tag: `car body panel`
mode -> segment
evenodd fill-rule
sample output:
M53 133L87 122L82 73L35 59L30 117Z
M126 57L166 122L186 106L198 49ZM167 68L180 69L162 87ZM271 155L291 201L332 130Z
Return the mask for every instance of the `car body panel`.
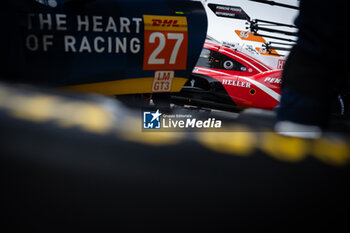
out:
M54 87L67 87L72 90L92 92L109 95L180 91L184 84L190 76L205 40L207 25L207 19L205 11L201 3L193 1L155 0L101 0L97 1L83 0L5 0L0 11L0 25L6 33L1 39L0 50L3 58L0 69L1 79L12 82L17 82ZM166 75L171 74L171 78L168 83L157 83L157 71L167 71ZM158 86L167 87L162 89Z
M281 92L280 88L282 71L281 69L273 70L272 68L240 50L234 48L226 45L225 46L215 43L206 41L202 53L193 71L193 77L196 77L197 82L199 77L209 77L215 80L215 81L208 78L205 79L214 87L213 82L217 82L216 86L221 85L220 93L215 93L215 91L211 90L212 94L219 96L227 95L236 106L245 108L250 107L266 109L273 109L279 104ZM228 61L232 61L231 67L227 65ZM222 101L227 103L227 99Z

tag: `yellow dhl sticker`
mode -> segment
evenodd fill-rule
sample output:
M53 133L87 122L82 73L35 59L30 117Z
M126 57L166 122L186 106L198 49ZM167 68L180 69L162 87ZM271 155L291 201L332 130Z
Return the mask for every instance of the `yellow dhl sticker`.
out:
M144 29L145 31L149 30L154 31L187 31L187 18L184 16L168 16L148 15L143 15L144 23Z

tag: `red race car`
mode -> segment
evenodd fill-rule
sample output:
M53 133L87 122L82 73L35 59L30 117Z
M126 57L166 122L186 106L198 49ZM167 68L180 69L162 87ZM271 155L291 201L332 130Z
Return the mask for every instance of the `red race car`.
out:
M222 109L238 110L242 108L251 107L271 110L279 104L281 92L280 87L282 69L273 69L267 65L250 55L243 49L238 46L230 45L221 45L212 41L206 41L202 52L189 80L185 85L177 98L189 103L213 108Z

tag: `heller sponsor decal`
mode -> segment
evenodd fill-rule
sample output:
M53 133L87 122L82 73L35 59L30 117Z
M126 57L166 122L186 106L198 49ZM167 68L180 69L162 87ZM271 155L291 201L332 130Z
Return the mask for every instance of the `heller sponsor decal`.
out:
M244 82L240 81L232 80L223 79L222 84L224 85L235 86L239 87L250 88L251 86L249 85L252 85L248 82Z

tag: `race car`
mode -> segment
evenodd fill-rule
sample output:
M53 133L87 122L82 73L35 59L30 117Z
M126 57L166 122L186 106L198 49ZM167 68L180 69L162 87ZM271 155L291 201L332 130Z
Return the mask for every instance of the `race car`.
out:
M188 82L185 85L180 93L175 99L189 102L204 106L209 106L213 108L238 110L249 107L259 108L271 110L276 107L279 103L281 92L280 88L282 69L274 69L250 55L238 46L221 44L207 40L205 43L197 63Z
M193 105L201 107L207 107L213 109L227 110L231 111L238 112L246 108L256 108L270 110L274 110L279 104L281 96L282 69L274 69L270 66L264 63L256 56L248 50L237 44L220 43L211 38L206 40L199 58L190 78L185 84L180 93L172 93L176 96L172 97L173 101L177 103ZM346 88L344 92L336 93L331 97L332 105L332 114L339 116L345 116L349 110L349 92ZM275 59L281 62L282 58L276 56ZM283 66L276 65L278 67L283 68Z
M7 0L1 2L0 15L0 26L4 34L0 39L0 52L1 56L0 69L0 79L12 83L23 83L50 88L57 88L75 92L95 93L110 96L179 92L191 74L204 43L207 30L207 19L205 10L201 2L184 0L179 1L159 0L101 0L97 1L85 0L21 0L15 1Z

